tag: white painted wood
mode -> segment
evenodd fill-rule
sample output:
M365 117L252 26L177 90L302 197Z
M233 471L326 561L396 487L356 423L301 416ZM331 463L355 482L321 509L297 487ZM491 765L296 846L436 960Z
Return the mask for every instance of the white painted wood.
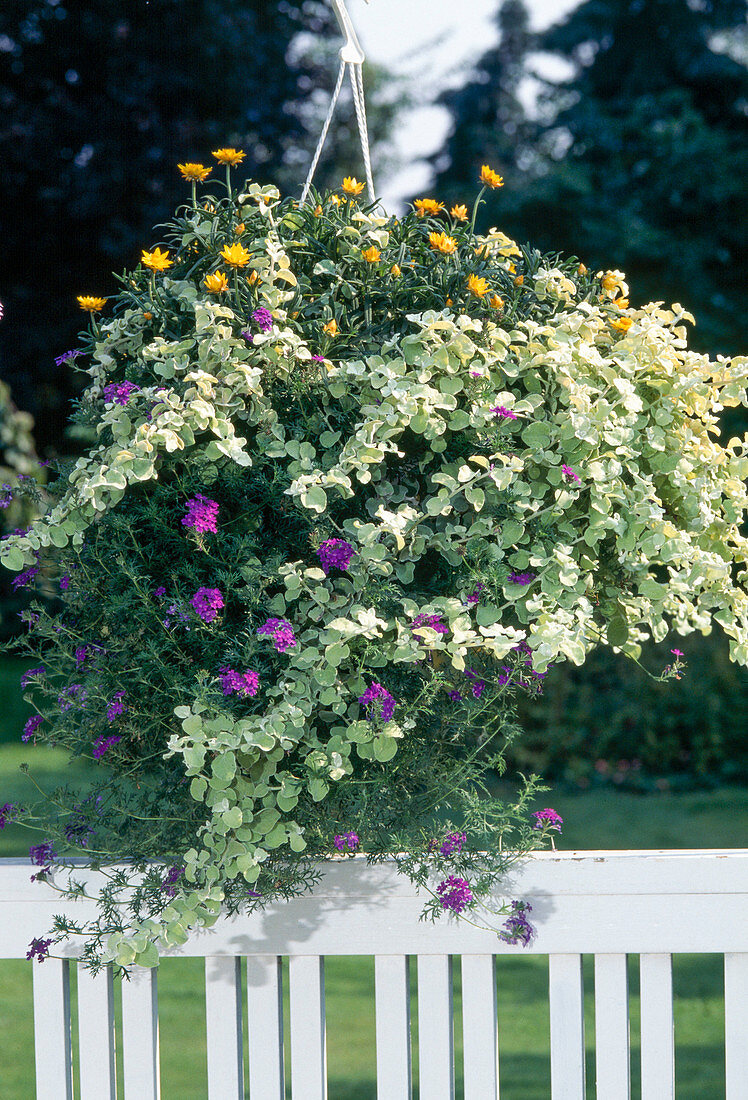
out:
M595 1035L596 1057L596 1100L631 1100L627 956L623 954L597 954L595 958Z
M375 959L377 1086L377 1100L411 1100L412 1090L409 959L402 955L378 955Z
M669 953L641 954L640 963L641 1040L641 1100L674 1100L674 1034L672 988L672 959Z
M80 1100L116 1100L114 1001L113 977L111 967L104 968L94 977L83 964L79 964L77 978L80 1092Z
M292 1100L327 1100L327 1079L324 989L324 960L318 956L299 955L289 958L290 1016L291 1067Z
M157 1001L157 969L135 967L131 968L129 980L122 980L122 1012L124 1091L125 1100L160 1100L159 1045Z
M462 1000L463 1034L464 1100L499 1100L499 1077L497 1003L495 960L493 955L462 955Z
M36 1100L72 1100L71 1028L70 1017L69 961L49 957L41 963L33 962L33 989L36 1066ZM28 940L28 922L24 934Z
M247 959L249 1078L251 1100L285 1100L282 975L281 958L275 955L256 955Z
M726 953L724 961L725 973L725 1022L726 1100L744 1100L748 1092L748 953Z
M551 1090L552 1100L585 1100L585 1051L582 958L580 954L554 954L549 956L549 988L551 1063Z
M208 1092L210 1100L244 1100L243 1030L242 1017L241 971L239 958L219 956L205 959Z
M452 958L447 955L418 955L418 1030L419 1056L419 1100L454 1100L453 998L452 991Z

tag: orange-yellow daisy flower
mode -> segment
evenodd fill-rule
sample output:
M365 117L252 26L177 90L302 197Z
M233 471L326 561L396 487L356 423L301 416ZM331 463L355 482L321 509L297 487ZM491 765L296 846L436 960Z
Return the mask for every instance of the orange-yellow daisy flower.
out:
M207 276L204 281L205 288L212 293L220 294L228 290L229 286L227 279L224 273L220 272L216 272Z
M220 255L224 262L230 266L236 268L245 267L249 262L250 258L250 254L244 246L239 241L231 245L227 245L220 251Z
M429 234L429 243L431 248L436 251L446 254L453 254L457 249L457 241L443 232L439 233L434 232Z
M323 209L322 207L319 203L315 208L313 213L315 217L320 217L323 213Z
M612 328L623 333L627 332L633 324L633 319L623 315L622 317L609 320L609 323Z
M381 253L379 249L372 245L372 246L362 252L363 258L369 263L377 263L381 258Z
M498 310L503 309L504 305L504 300L497 294L495 293L489 298L488 303L491 308Z
M144 266L155 272L162 271L173 265L173 261L169 257L169 251L161 251L160 247L156 247L152 252L142 250L141 262Z
M340 196L336 194L332 194L330 197L330 202L339 207L343 204L345 200Z
M365 185L363 182L359 182L355 177L344 177L342 184L342 188L345 193L352 195L360 195L364 189Z
M444 204L436 200L429 198L414 200L414 207L419 217L424 217L427 215L439 215L445 208Z
M221 148L210 153L219 163L224 165L235 166L239 165L246 155L243 151L232 148Z
M468 213L467 206L463 204L454 204L450 210L450 213L453 218L459 221L467 221L468 217Z
M77 300L81 309L91 313L100 312L104 307L108 299L92 296L84 295L82 296L77 296Z
M240 235L244 233L246 227L244 223L240 221L235 228L236 235Z
M184 164L178 164L177 167L185 180L193 182L201 182L205 180L210 173L211 169L198 163L189 162Z
M337 321L333 319L323 325L323 331L327 334L331 336L335 336L338 331Z
M483 165L480 174L480 181L483 185L493 189L503 186L504 181L502 177L487 165Z
M520 273L514 280L514 285L518 286L522 286L524 283L524 275Z
M489 289L488 281L484 278L472 274L468 277L467 284L468 290L477 297L483 297L488 293Z
M391 274L394 278L398 278L402 275L401 269L398 264L394 263L390 270Z
M588 273L588 269L584 264L580 262L577 269L577 274L582 277Z

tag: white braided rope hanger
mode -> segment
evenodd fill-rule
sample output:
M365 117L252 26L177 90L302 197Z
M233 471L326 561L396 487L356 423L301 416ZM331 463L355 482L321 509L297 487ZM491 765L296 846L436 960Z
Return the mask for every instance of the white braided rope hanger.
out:
M359 41L344 0L332 0L333 7L345 41L339 52L340 60L340 68L328 111L301 195L301 203L306 202L315 172L324 146L340 93L347 69L350 80L369 197L371 202L375 201L375 195L371 163L363 84L363 65L365 55Z

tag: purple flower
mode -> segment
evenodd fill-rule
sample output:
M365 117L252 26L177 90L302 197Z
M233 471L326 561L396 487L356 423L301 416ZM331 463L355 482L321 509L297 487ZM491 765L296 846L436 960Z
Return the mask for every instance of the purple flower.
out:
M263 333L269 332L273 325L273 320L272 315L269 310L263 307L259 307L252 312L251 317L254 322Z
M0 829L2 829L8 824L12 823L17 817L19 809L15 804L10 803L6 803L0 807Z
M72 349L61 354L59 357L55 358L54 362L56 366L62 366L82 355L85 354L81 349Z
M253 340L254 338L252 332L249 330L242 330L241 335L249 344L253 344Z
M219 509L218 503L200 494L196 494L196 496L186 502L187 513L181 520L182 525L194 529L199 534L208 532L217 534L217 516Z
M512 901L512 912L503 926L503 930L499 931L499 938L504 942L515 945L521 943L524 947L528 946L535 932L534 928L527 919L526 913L533 911L530 903L519 901Z
M272 637L275 648L277 652L284 652L289 648L295 647L297 644L292 624L285 619L275 618L269 618L257 631L257 635L267 635Z
M449 856L456 851L460 852L467 838L464 832L452 833L448 834L445 840L441 845L439 850L443 856Z
M378 717L385 723L392 719L396 704L394 697L379 683L373 682L365 692L358 700L361 705L367 709L367 718L371 722Z
M88 654L89 648L87 645L83 645L76 648L74 652L77 667L80 668L86 660Z
M316 362L324 362L324 356L313 354L311 357L312 360Z
M29 857L32 864L36 866L45 866L51 864L56 857L52 841L46 841L41 844L29 848Z
M141 388L135 384L126 380L119 383L109 383L103 387L103 392L106 403L114 403L123 406L127 405L129 399L132 394Z
M41 938L33 938L29 946L29 950L26 955L26 960L32 960L35 958L41 963L49 956L49 948L53 942L52 938L47 939Z
M155 589L153 594L156 599L161 600L165 595L167 590L164 586L160 586Z
M204 622L209 623L213 621L218 615L218 611L225 606L222 594L219 589L214 588L200 587L191 599L190 602L196 613Z
M480 601L481 595L485 590L486 585L479 581L472 592L467 599L467 606L472 606L477 605Z
M513 420L518 418L515 413L503 406L499 405L491 408L490 411L494 413L498 418L505 419L511 419Z
M536 574L530 571L525 572L513 572L509 574L508 579L509 583L527 587L536 578Z
M233 693L256 696L259 686L259 677L257 673L248 669L243 674L236 671L227 666L223 666L219 670L221 677L221 685L224 695L229 695Z
M65 574L60 578L59 585L61 591L67 591L70 582L70 578L69 574Z
M5 509L9 507L13 500L13 491L12 486L8 483L4 483L0 488L0 508Z
M353 546L346 541L338 538L333 538L322 543L317 551L323 570L327 575L332 567L342 570L347 570L351 559L356 552Z
M74 701L77 701L81 706L85 706L86 692L82 684L71 684L59 695L57 701L62 714L72 707Z
M464 879L450 876L439 884L436 891L440 902L443 908L451 910L456 913L460 913L473 901L473 895L468 882Z
M39 565L35 564L13 578L11 584L13 589L17 590L30 584L34 578L39 572ZM37 559L38 564L38 554Z
M486 686L486 682L478 676L477 670L470 668L465 670L465 676L471 682L472 695L479 700Z
M42 723L43 719L41 715L34 715L29 718L25 724L22 739L24 742L28 742L35 734L37 730Z
M178 866L172 866L162 881L161 890L166 892L169 897L174 897L176 893L176 885L185 868Z
M679 658L684 656L683 652L677 649L671 649L671 653L677 657L675 658Z
M462 693L458 690L455 689L447 693L450 700L454 702L460 701L462 698Z
M572 482L581 482L581 478L574 472L574 470L567 465L563 464L562 467L562 472L567 481Z
M92 751L93 759L98 760L111 748L121 740L121 736L111 735L107 737L101 736L95 742ZM112 708L110 707L108 714ZM111 717L110 721L114 720Z
M120 715L124 713L126 707L123 701L125 694L124 690L117 691L107 705L107 719L110 724ZM105 748L102 752L107 750Z
M45 673L45 669L42 665L38 667L28 670L20 677L20 687L25 688L30 680L38 676L43 676Z
M413 621L410 625L411 631L423 627L427 627L442 635L449 634L449 627L445 624L441 622L441 617L440 613L429 615L425 613L420 613Z
M93 829L76 806L75 814L65 826L64 831L65 838L71 843L77 844L79 847L86 848L90 839L93 834Z
M333 841L334 847L339 851L355 851L359 846L360 841L358 835L354 832L350 831L343 834L335 835Z
M545 808L534 813L535 821L532 828L537 829L551 828L560 832L563 820L559 814L552 808Z

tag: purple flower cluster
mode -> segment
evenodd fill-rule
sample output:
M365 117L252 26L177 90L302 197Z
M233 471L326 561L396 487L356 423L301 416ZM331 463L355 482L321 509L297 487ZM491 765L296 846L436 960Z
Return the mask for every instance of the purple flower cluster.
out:
M30 566L24 571L18 574L12 579L11 584L14 591L27 586L32 582L39 572L39 564L38 566L39 556L37 552L36 557L36 564Z
M525 572L513 572L508 575L508 581L513 584L522 586L526 586L536 579L536 573L529 571Z
M385 723L392 719L396 704L394 697L379 683L373 682L358 700L361 705L367 709L367 718L371 723L377 716Z
M482 582L478 582L475 587L472 593L468 596L466 606L476 606L480 601L482 594L485 590L486 586Z
M60 590L65 592L69 588L70 578L69 574L64 574L60 579L59 584Z
M572 468L565 464L562 464L562 473L568 482L573 482L580 483L581 479Z
M94 742L92 753L94 759L99 760L105 755L108 750L121 740L121 736L111 735L107 737L101 736Z
M460 691L455 688L447 693L448 697L451 701L456 702L462 700L462 695Z
M285 619L279 618L269 618L257 631L257 635L264 635L271 636L273 640L274 646L277 652L284 652L289 648L295 647L297 644L292 624Z
M90 839L93 834L93 829L89 824L84 816L76 809L75 814L65 826L64 831L65 838L71 843L75 844L82 848L86 848Z
M20 684L21 688L25 688L30 680L45 674L45 669L42 665L38 667L28 670L20 677Z
M190 602L196 613L204 622L209 623L213 621L217 616L219 611L225 606L222 594L219 589L215 588L200 587L191 599Z
M459 914L473 901L473 895L468 882L464 879L450 876L437 886L437 894L442 907Z
M491 408L490 411L494 413L498 418L505 419L511 419L515 420L519 417L515 413L503 406L499 405Z
M345 833L334 836L333 843L335 848L339 851L354 851L358 849L360 841L358 835L354 832L350 831Z
M441 635L445 635L449 634L449 627L445 624L441 622L441 616L439 613L430 615L424 613L417 615L410 626L411 631L423 627L428 627Z
M161 890L166 892L169 897L174 897L176 893L176 886L180 877L183 874L184 868L180 866L172 866L168 871L161 884Z
M539 830L542 829L553 829L560 832L563 821L562 817L552 808L545 808L534 813L535 821L532 828Z
M11 823L16 819L18 812L18 808L15 804L9 803L5 803L0 808L0 829L3 829L6 825Z
M89 648L87 645L77 646L74 652L77 668L80 668L86 661L89 652Z
M460 852L465 844L467 838L464 832L448 834L439 849L440 853L446 857L452 855L455 851Z
M77 683L70 685L64 689L62 693L58 696L57 701L62 714L72 707L75 701L81 706L85 706L87 694L85 689L82 684Z
M35 958L41 963L49 956L49 949L53 942L51 938L46 939L42 938L33 938L29 946L29 950L26 955L26 960L32 960Z
M29 848L29 857L32 865L42 867L49 867L56 857L52 841L46 841L41 844Z
M35 734L37 730L42 723L43 719L41 715L34 715L29 718L25 724L22 739L24 742L28 742Z
M322 543L317 551L323 570L327 575L332 567L342 570L346 570L355 552L355 548L345 540L334 538Z
M159 586L154 590L153 595L155 599L161 600L166 593L167 589L163 586Z
M3 483L0 487L0 508L5 509L9 507L13 500L13 487L8 483Z
M182 525L193 529L199 534L208 532L217 534L217 517L219 509L218 503L201 494L197 494L186 503L187 514L181 520Z
M253 344L253 339L254 339L253 335L251 331L247 329L241 331L241 335L249 344Z
M53 360L56 366L62 366L71 361L84 354L83 350L79 349L73 349L63 353Z
M263 333L267 333L272 329L273 323L273 318L271 312L267 309L263 307L258 307L251 314L252 320Z
M242 673L223 665L219 670L222 690L225 696L235 693L252 696L256 696L259 686L259 677L257 673L249 669Z
M103 387L103 392L106 403L114 403L123 406L127 405L129 399L132 394L140 389L140 387L126 380L118 383L109 383Z
M465 670L465 676L470 683L473 696L479 700L486 686L485 680L481 679L475 669L470 668Z
M499 934L499 938L504 942L515 945L521 943L524 947L528 946L536 931L528 920L526 914L532 911L532 905L526 902L518 901L512 901L512 911Z
M124 713L126 707L123 701L125 694L125 690L119 690L114 695L107 705L107 719L110 724L119 716ZM107 751L104 748L102 752Z

